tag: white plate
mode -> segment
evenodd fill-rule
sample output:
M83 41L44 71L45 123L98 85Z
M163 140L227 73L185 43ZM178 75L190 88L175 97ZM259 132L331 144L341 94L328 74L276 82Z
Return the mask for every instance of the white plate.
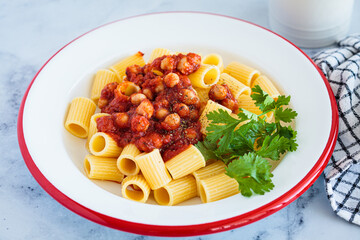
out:
M325 166L332 152L336 139L338 122L336 105L328 84L310 59L296 47L284 39L265 29L237 19L211 14L184 12L143 15L114 22L103 26L81 36L64 47L49 60L37 74L24 97L19 116L18 127L19 141L25 161L33 175L49 194L68 208L89 219L104 225L130 232L153 235L179 236L205 234L222 231L241 226L262 218L282 208L301 195L317 178ZM120 59L139 51L145 52L145 58L156 46L178 51L191 51L203 54L218 53L224 58L225 65L231 61L240 61L258 69L275 81L276 85L291 97L291 104L298 113L296 120L297 139L299 146L297 152L289 153L275 170L273 180L275 187L271 192L249 198L238 195L208 204L194 204L193 200L179 206L169 207L133 202L120 197L120 186L113 183L101 183L89 180L85 175L83 161L86 151L84 146L85 140L79 139L68 133L63 126L68 105L74 97L81 96L89 97L92 77L98 69L108 67Z

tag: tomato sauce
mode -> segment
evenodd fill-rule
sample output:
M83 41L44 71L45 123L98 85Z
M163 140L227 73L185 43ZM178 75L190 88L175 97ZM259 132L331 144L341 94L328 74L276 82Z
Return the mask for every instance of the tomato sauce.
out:
M202 134L200 133L201 125L199 121L200 100L191 85L188 75L196 71L200 67L201 61L201 56L193 53L188 54L168 55L156 59L151 63L141 67L137 65L129 66L126 70L126 78L120 83L111 83L105 86L101 93L101 96L98 103L101 112L110 114L110 116L101 117L96 120L98 131L107 133L117 142L118 146L123 147L130 143L134 143L140 151L149 152L159 148L165 162L184 150L191 144L195 144L203 138Z

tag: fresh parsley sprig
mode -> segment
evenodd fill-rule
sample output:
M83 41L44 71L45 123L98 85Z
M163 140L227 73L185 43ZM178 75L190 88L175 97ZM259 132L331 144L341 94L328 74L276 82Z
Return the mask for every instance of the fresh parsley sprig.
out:
M226 170L226 174L231 177L237 180L239 184L239 188L242 194L243 195L248 197L252 195L252 192L263 195L266 192L270 191L274 186L271 180L272 174L270 171L271 166L267 160L259 156L252 152L239 157L237 160L230 162Z
M221 109L208 113L207 117L211 122L207 128L207 135L203 142L199 142L196 146L202 153L206 160L213 159L220 159L227 165L226 174L236 179L239 184L239 189L242 195L249 197L254 193L261 195L271 190L274 186L271 179L271 165L267 159L275 160L279 160L281 155L288 151L294 151L297 149L296 136L297 132L289 126L283 126L282 123L289 123L298 115L295 111L288 107L290 100L290 96L286 97L282 95L275 99L270 96L260 88L257 84L252 90L251 98L255 101L255 105L259 107L262 112L259 116L242 108L235 119L229 113ZM274 122L267 122L266 118L272 114L274 117Z

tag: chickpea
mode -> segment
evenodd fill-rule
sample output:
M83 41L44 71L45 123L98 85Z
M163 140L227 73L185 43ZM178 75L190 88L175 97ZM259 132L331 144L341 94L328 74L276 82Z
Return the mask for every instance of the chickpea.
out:
M190 79L187 77L189 76L183 75L180 77L180 80L182 84L182 86L187 87L193 86L192 85Z
M115 118L115 122L120 128L124 128L128 127L129 123L129 117L127 113L119 112L121 113L118 113L114 114Z
M148 99L144 99L136 109L136 113L140 115L144 116L149 119L151 118L154 112L154 108L152 104Z
M146 96L144 94L140 93L135 93L130 96L130 100L133 105L139 105L145 98L146 100Z
M171 134L162 135L162 141L163 145L169 144L171 142L173 134L169 133Z
M117 88L118 84L117 82L114 82L106 84L104 88L103 88L101 92L101 96L109 96L113 95L114 90Z
M166 75L164 79L164 82L167 87L171 88L178 84L180 81L180 79L178 75L174 73L170 73Z
M104 116L96 119L97 127L98 131L101 132L112 132L117 130L117 125L116 127L112 116Z
M162 140L162 136L159 134L155 132L148 134L148 137L150 141L154 147L159 149L160 148L161 148L163 144Z
M222 105L232 110L232 111L236 111L238 107L238 103L236 101L229 98L227 98L225 99L220 102L221 104Z
M165 119L161 124L162 127L166 130L173 130L179 127L180 125L180 120L181 120L179 115L175 113L168 115Z
M199 111L195 109L191 109L193 110L190 110L189 114L189 118L192 120L198 120L200 116Z
M164 91L165 87L163 82L158 82L160 83L157 83L156 87L154 89L155 93L159 93L163 91Z
M153 98L153 94L151 90L147 88L146 88L142 90L142 92L148 99L152 100Z
M160 135L157 133L154 132L142 137L136 142L139 149L140 150L145 152L149 152L156 148L158 149L162 147L163 143L161 135Z
M186 136L186 138L191 139L195 139L197 137L197 133L195 129L191 128L189 128L184 131Z
M136 65L132 65L126 68L126 75L129 76L133 74L136 74L134 75L141 73L141 68L140 66L135 64Z
M198 104L200 100L199 98L194 91L187 89L181 89L180 94L180 98L182 102L188 105L193 105Z
M112 82L114 83L110 83L106 84L104 88L102 89L100 99L98 100L98 104L99 108L102 108L109 104L109 103L114 97L114 90L117 88L118 84L117 82Z
M222 100L226 98L227 94L227 89L223 86L219 84L215 84L210 88L209 95L210 99L215 100Z
M185 55L184 58L183 56L179 62L178 62L177 66L177 70L181 72L183 74L187 74L187 72L190 66L189 61L188 63L187 58Z
M156 110L155 115L156 118L160 120L164 119L164 118L170 114L170 113L167 109L163 108L158 108L160 109Z
M170 105L168 101L162 96L158 96L153 103L155 109L162 108L169 108Z
M101 109L108 105L108 100L106 98L100 97L98 101L98 107Z
M201 62L201 58L199 55L192 53L190 53L185 56L184 55L178 63L177 68L182 74L187 75L188 75L194 72L200 67Z
M182 103L178 103L176 104L175 104L173 108L174 112L176 112L179 116L183 118L189 116L189 112L190 112L189 108L186 104Z
M139 150L143 152L151 152L153 150L152 145L151 147L148 143L148 138L146 137L142 137L140 138L136 141L136 145Z
M131 121L131 130L135 132L146 132L150 124L149 120L143 116L137 115L133 117Z
M175 66L175 60L171 57L167 56L169 57L165 57L161 62L160 67L162 70L169 71L173 70Z
M187 60L191 63L189 64L196 65L200 65L201 63L201 56L197 54L193 53L188 53L187 56Z

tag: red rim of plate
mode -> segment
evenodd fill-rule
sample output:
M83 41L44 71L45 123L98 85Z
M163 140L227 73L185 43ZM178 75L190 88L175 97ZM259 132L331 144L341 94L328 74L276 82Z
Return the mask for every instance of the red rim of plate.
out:
M27 166L32 175L44 190L56 200L64 206L74 212L87 219L108 227L128 232L145 235L160 236L192 236L216 233L229 230L243 226L261 219L270 215L283 208L292 202L305 192L316 180L325 168L334 149L337 138L339 118L336 101L330 86L327 80L321 71L311 59L303 51L288 40L281 36L259 25L237 18L213 13L186 11L182 12L164 12L145 14L130 17L118 20L105 24L87 32L68 43L52 56L41 68L37 73L29 85L23 97L19 111L17 127L18 139L22 155ZM67 46L87 34L97 29L116 22L126 20L132 18L155 14L163 14L165 13L190 13L214 15L229 18L247 23L263 29L272 33L283 39L291 44L301 52L313 65L317 70L324 81L329 95L332 111L332 125L328 141L322 154L314 166L304 178L294 187L280 197L265 205L249 212L228 219L201 224L193 225L170 226L142 224L123 220L111 217L92 210L72 200L60 191L46 179L37 167L29 152L24 138L23 125L23 116L24 106L30 89L39 74L49 61Z

